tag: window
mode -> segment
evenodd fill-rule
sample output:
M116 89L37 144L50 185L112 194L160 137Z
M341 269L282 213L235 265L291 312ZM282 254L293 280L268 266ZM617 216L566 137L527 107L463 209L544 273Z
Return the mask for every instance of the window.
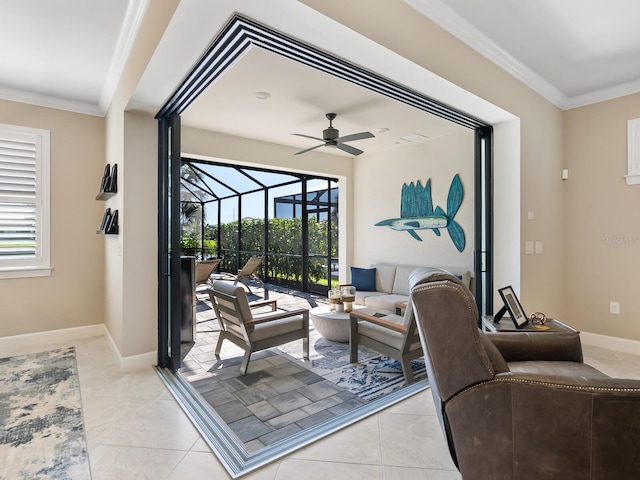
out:
M12 278L46 276L50 275L49 216L49 159L50 131L0 124L0 278Z

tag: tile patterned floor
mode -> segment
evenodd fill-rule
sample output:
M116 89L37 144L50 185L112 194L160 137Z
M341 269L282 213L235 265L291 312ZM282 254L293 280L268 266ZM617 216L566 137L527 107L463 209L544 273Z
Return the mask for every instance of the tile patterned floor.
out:
M209 449L167 390L152 367L129 373L118 372L104 337L98 337L81 341L49 344L4 351L5 356L40 351L72 345L76 345L79 374L93 480L121 480L138 479L171 480L230 479L229 475ZM450 458L436 416L430 392L427 390L243 477L247 480L324 480L328 478L356 480L461 480ZM633 355L584 345L585 361L609 375L624 378L640 378L640 355Z
M179 371L214 409L250 453L367 403L354 394L326 380L321 376L304 367L276 354L272 350L257 352L252 355L247 375L240 377L239 366L244 351L229 341L224 342L220 359L215 357L214 349L217 342L219 326L216 320L211 317L213 311L205 287L197 289L198 303L196 342L183 344L183 368ZM263 300L265 296L276 301L280 310L289 310L313 307L326 302L325 298L268 285L268 294L261 288L252 287L251 301Z

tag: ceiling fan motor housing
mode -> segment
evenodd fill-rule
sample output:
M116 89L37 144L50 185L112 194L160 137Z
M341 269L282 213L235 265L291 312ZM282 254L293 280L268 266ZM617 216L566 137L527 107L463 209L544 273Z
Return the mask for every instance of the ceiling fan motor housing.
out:
M335 139L339 137L339 130L332 127L330 127L324 130L323 131L323 139L326 141L330 141Z

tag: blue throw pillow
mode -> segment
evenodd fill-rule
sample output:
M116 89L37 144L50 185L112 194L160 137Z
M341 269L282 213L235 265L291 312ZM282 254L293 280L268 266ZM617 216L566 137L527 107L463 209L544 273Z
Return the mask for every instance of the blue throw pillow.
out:
M351 284L359 291L376 291L376 268L365 268L351 267Z

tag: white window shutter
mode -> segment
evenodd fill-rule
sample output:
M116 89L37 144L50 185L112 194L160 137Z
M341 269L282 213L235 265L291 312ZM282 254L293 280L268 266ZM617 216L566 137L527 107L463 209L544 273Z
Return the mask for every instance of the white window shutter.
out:
M25 270L34 269L49 269L49 210L48 199L49 165L49 131L0 125L0 278L7 278L6 270L14 268ZM34 274L41 275L42 271Z

